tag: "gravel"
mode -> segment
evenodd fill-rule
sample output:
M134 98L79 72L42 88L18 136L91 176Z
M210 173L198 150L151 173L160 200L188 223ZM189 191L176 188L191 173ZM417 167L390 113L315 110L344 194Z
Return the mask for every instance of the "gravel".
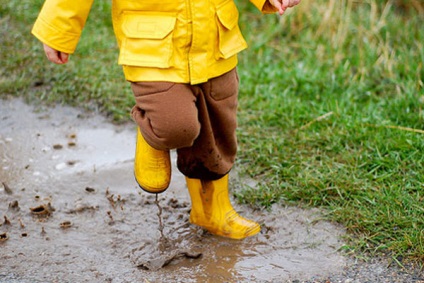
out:
M401 267L394 262L387 259L379 258L373 258L366 261L349 258L347 266L342 272L335 272L334 275L324 278L313 278L308 281L293 280L291 283L424 283L424 271L422 266L421 268L408 265Z

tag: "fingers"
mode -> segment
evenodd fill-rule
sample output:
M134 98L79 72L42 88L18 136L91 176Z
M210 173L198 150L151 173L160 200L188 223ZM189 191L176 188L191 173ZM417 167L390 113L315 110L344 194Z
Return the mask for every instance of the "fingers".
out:
M286 7L285 7L279 3L280 4L278 8L277 6L278 10L279 15L283 15L286 9Z
M301 0L282 0L282 5L284 9L290 8L295 6L299 4Z
M295 6L299 4L301 0L269 0L270 3L277 9L279 14L282 15L283 15L287 8L290 8Z
M64 64L68 62L69 55L68 53L60 52L59 53L59 58L60 58L62 63Z
M292 6L289 7L292 7L298 5L301 1L302 0L292 0Z
M285 12L285 8L284 10L282 6L281 0L269 0L270 4L276 9L277 9L278 13L281 15Z
M43 47L48 60L56 64L64 64L68 62L69 54L59 51L45 44L43 44Z

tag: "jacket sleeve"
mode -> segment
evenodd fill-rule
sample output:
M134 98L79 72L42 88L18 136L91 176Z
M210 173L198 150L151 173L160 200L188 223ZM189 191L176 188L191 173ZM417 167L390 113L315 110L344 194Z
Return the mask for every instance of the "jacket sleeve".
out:
M277 12L277 9L270 4L268 0L250 0L250 2L256 6L262 13L267 14L273 13Z
M57 50L68 53L73 53L75 50L77 45L83 28L94 0L46 0L34 25L31 33L42 42Z

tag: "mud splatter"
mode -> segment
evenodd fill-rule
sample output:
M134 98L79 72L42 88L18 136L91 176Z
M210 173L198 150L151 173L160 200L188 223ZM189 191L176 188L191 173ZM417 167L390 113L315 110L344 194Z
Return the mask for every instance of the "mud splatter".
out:
M160 250L162 248L167 245L166 244L168 240L164 235L164 231L163 233L164 227L162 219L162 208L159 202L158 195L159 194L155 194L155 203L158 210L158 213L157 213L159 225L158 229L160 233L159 246Z
M42 204L34 207L30 207L30 210L33 215L41 217L46 217L50 216L54 209L51 205L51 203L46 203L48 204Z
M3 225L11 225L11 223L7 216L5 214L4 219Z
M4 182L2 182L3 188L4 186L4 192L5 190L6 194L10 194L9 195L13 194L13 192L11 188Z
M163 210L159 200L159 194L155 194L155 203L157 210L159 238L156 244L152 241L147 241L138 248L134 248L131 252L131 258L134 265L138 268L145 270L156 271L167 266L172 263L184 259L198 259L202 256L202 252L196 251L191 248L189 244L182 247L178 247L181 243L181 239L170 239L165 236L164 229L165 227L163 219ZM176 199L171 199L167 202L175 208L179 207L178 202ZM182 227L176 227L176 231ZM186 207L184 205L180 207Z
M156 271L169 265L171 262L180 258L197 259L201 257L203 253L197 253L188 251L180 250L173 250L168 254L160 255L159 257L147 260L144 262L136 264L137 267L146 270Z
M70 221L67 220L60 223L60 228L65 229L72 227L73 223Z
M94 193L95 191L95 189L91 187L87 187L86 186L85 191L89 193Z
M6 234L8 233L0 233L0 242L4 242L8 240L9 238L10 237Z
M20 210L19 203L17 200L13 200L13 201L9 203L9 211L15 211L15 212Z

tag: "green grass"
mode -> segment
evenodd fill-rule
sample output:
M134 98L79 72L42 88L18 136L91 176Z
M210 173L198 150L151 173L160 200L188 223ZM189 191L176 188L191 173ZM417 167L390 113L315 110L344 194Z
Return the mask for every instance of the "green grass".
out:
M41 44L30 33L33 24L44 1L40 0L32 1L10 1L0 0L0 14L1 18L0 39L1 52L0 57L2 64L0 68L0 95L16 95L23 96L26 100L36 103L43 101L43 103L63 103L82 106L90 110L102 112L116 122L129 120L129 110L132 106L133 102L132 94L128 83L123 78L121 67L117 65L117 45L113 33L110 15L110 3L105 1L96 1L76 53L72 55L68 64L60 66L49 63L45 57Z
M246 203L264 206L283 200L287 203L326 208L327 218L342 223L349 232L350 249L359 251L389 253L395 258L399 257L422 261L424 253L424 205L423 129L424 29L417 28L424 25L423 15L415 11L406 12L389 5L380 5L349 1L332 1L313 4L305 0L298 9L280 19L272 16L266 19L257 14L244 14L242 21L251 49L241 57L240 70L242 80L240 110L240 152L238 161L245 172L260 182L260 189L247 188L237 196Z
M343 224L348 232L348 245L344 248L358 255L368 254L375 255L388 254L397 260L424 262L424 111L424 67L424 6L421 1L411 0L407 6L404 1L303 0L300 6L281 17L274 15L261 16L247 1L238 1L241 13L240 24L250 47L240 55L239 73L241 81L240 92L239 131L240 148L237 167L259 182L256 188L245 187L236 195L241 202L264 208L278 202L306 207L320 207L325 213L325 218ZM43 55L41 46L30 34L30 29L43 1L0 1L1 63L0 72L0 96L21 96L33 103L63 103L80 106L109 115L113 121L128 121L133 99L129 88L117 64L117 49L110 22L109 3L96 0L77 52L66 67L49 64Z

